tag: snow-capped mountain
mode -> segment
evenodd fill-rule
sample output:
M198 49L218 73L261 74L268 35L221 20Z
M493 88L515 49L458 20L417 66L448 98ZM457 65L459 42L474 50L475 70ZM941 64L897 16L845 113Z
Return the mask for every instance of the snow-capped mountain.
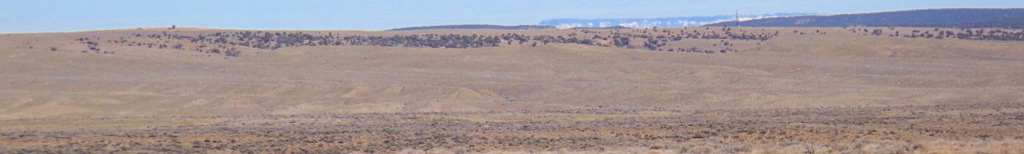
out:
M659 27L688 27L699 26L725 21L735 20L737 15L718 15L716 16L703 16L681 17L659 18L636 18L614 19L555 19L545 20L540 23L540 25L547 25L554 26L558 28L589 28L612 27L619 26L636 28ZM812 13L771 13L767 14L754 14L738 15L741 21L746 20L776 17L784 17L795 16L816 15Z

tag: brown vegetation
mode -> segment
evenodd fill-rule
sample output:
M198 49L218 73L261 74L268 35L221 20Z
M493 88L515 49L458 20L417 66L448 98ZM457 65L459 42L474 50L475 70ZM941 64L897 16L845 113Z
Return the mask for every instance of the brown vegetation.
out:
M161 152L184 153L208 152L277 153L335 153L364 152L375 153L447 151L457 153L510 151L533 152L553 151L574 152L657 151L699 153L794 153L952 153L975 152L1007 153L1020 152L1024 137L1024 118L1024 106L1019 103L997 103L993 104L903 106L885 107L834 107L755 109L675 110L564 110L537 112L452 112L430 113L279 115L224 116L212 117L150 117L62 118L27 119L3 121L4 128L0 142L6 152L80 153L85 152L118 153L123 152ZM83 129L64 129L52 127L52 122L74 124Z

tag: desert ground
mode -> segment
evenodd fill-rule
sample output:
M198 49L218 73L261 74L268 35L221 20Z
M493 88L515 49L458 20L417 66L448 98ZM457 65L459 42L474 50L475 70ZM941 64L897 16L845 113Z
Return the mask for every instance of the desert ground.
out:
M107 30L77 32L0 34L0 153L604 153L1024 153L1024 44L1017 30L1000 30L869 27L809 28L709 27L622 29L456 30L384 31L274 31L185 28L178 27Z

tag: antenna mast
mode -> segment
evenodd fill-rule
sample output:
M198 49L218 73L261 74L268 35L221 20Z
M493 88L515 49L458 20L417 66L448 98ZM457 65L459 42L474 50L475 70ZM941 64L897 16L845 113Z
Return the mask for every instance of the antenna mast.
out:
M737 8L736 13L736 17L735 15L736 19L736 27L740 27L740 22L738 10Z

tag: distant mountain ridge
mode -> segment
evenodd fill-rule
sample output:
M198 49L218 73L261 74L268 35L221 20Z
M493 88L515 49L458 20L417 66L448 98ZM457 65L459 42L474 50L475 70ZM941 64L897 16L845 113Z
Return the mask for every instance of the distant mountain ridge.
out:
M407 27L391 29L387 31L398 31L419 30L442 29L493 29L508 30L512 30L523 29L521 30L530 29L551 29L556 28L552 26L540 25L516 25L512 26L500 25L475 24L466 24L464 25L447 25L425 26Z
M757 27L835 27L858 26L870 26L874 27L883 26L916 27L947 27L968 28L1001 27L1023 27L1024 23L1019 23L1020 19L1014 19L1024 17L1024 8L992 9L970 8L972 9L934 9L912 10L880 12L870 13L847 14L820 16L801 16L769 18L749 20L740 22L740 26ZM736 24L736 22L721 22L713 24L709 24L705 26L730 26Z
M544 25L553 26L559 28L592 28L613 27L618 26L636 28L661 27L687 27L702 26L706 24L710 24L725 21L733 21L736 19L736 15L719 15L715 16L701 16L681 17L659 18L633 18L611 19L576 19L572 18L560 19L551 19L540 22L540 25ZM766 14L743 14L739 15L740 20L746 20L776 17L815 15L814 13L770 13Z

